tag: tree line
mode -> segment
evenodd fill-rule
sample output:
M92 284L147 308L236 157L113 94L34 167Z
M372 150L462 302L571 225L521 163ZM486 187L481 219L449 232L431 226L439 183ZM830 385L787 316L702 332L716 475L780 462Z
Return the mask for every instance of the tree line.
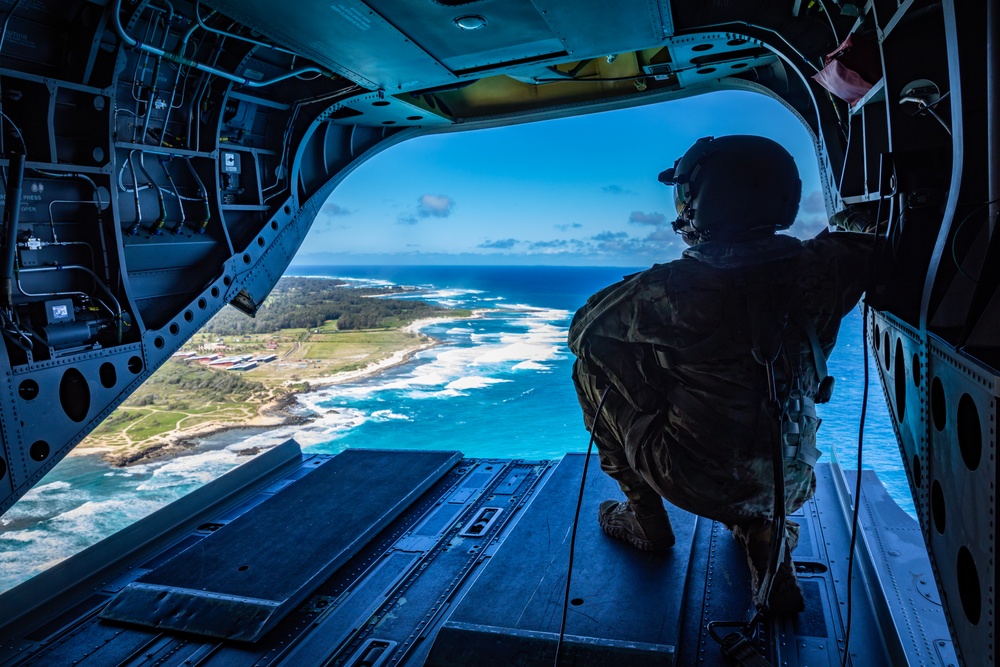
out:
M266 334L293 328L318 328L329 320L335 320L340 330L376 328L394 326L417 319L439 315L451 311L420 300L410 299L386 298L406 292L400 288L352 288L328 279L283 277L252 319L235 308L224 308L201 329L205 332L223 335Z

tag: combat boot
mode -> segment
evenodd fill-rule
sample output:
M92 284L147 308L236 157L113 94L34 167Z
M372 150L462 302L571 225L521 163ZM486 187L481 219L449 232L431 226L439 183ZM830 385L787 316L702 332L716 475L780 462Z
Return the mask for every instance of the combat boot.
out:
M637 513L635 507L628 501L606 500L600 504L598 515L599 525L607 535L627 542L637 549L645 551L665 551L674 545L675 539L667 513L661 505L658 512L655 508L648 511L644 508Z

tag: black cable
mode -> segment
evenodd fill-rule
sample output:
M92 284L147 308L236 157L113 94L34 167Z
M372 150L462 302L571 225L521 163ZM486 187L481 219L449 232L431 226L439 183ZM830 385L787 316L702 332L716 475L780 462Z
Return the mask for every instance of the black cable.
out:
M554 667L558 667L562 643L564 638L567 619L570 591L571 578L574 560L575 544L578 524L583 498L586 478L593 446L603 407L606 398L613 385L609 384L604 390L601 396L592 428L580 484L579 494L572 526L569 558L559 636L556 647Z
M857 476L854 495L854 504L852 516L850 548L848 562L847 585L847 603L843 659L842 666L846 667L850 653L849 645L852 623L853 601L853 569L858 527L862 482L863 436L868 404L870 372L869 364L868 326L869 305L867 299L867 294L874 282L874 261L878 247L879 231L881 224L882 199L880 199L876 212L875 228L872 243L872 256L869 267L868 283L862 309L862 336L864 359L864 381L861 412L859 422L857 457Z
M845 629L843 667L846 667L850 653L849 645L852 621L852 610L853 570L859 515L862 485L862 471L863 435L867 408L869 389L869 350L867 338L869 306L866 300L863 306L863 337L864 359L864 380L863 397L859 428L857 458L857 478L855 488L847 580L847 619Z

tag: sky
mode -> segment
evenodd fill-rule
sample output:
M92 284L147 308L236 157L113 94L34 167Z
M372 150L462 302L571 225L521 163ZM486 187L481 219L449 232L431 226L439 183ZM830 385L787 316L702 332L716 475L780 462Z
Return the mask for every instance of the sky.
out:
M790 233L805 239L814 235L826 225L817 161L810 135L798 119L777 102L761 94L729 91L604 113L490 129L419 137L389 148L358 167L337 188L320 211L293 265L399 264L644 266L677 258L685 246L669 225L676 216L671 189L657 182L657 173L670 166L700 137L755 133L779 141L794 157L803 182L803 200Z

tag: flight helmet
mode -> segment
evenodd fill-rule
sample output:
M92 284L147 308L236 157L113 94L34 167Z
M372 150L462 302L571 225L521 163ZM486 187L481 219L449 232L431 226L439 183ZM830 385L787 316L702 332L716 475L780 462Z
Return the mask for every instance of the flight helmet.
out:
M766 237L791 227L798 208L801 192L801 183L793 158L781 145L767 138L749 135L731 135L717 138L705 137L698 140L674 165L659 175L659 182L674 186L674 199L678 217L672 228L690 244L710 241L734 242Z

